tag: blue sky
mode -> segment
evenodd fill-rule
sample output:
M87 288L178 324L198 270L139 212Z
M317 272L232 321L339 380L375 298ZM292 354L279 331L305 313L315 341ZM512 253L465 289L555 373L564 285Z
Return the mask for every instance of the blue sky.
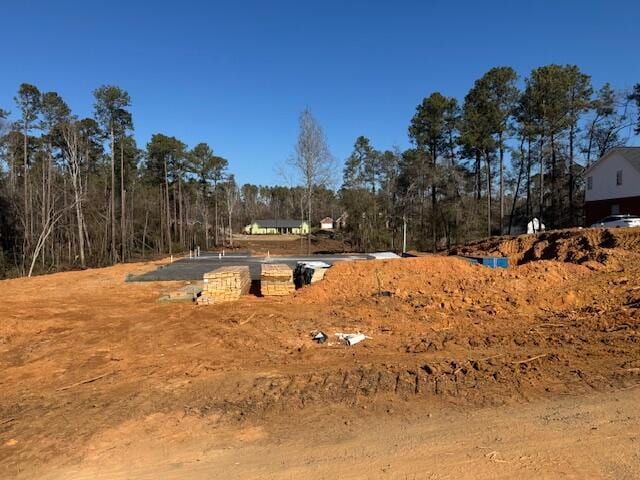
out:
M192 146L204 140L229 161L238 181L265 184L283 182L276 170L291 154L296 137L298 113L308 105L326 131L331 151L341 163L348 155L357 135L367 135L377 148L408 147L407 128L416 105L434 90L462 99L475 80L491 67L510 64L524 77L534 67L550 63L573 63L592 76L596 87L609 80L617 88L629 88L640 80L640 62L637 50L640 2L579 0L533 1L345 1L260 0L250 1L119 1L22 0L4 3L1 11L0 106L14 111L13 98L20 82L33 83L43 91L57 90L80 117L92 114L92 90L105 83L123 86L132 96L136 138L143 147L154 132L174 135Z

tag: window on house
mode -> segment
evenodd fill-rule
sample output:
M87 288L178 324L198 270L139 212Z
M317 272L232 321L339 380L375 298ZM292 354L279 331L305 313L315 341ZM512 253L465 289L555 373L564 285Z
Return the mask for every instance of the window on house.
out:
M593 186L593 178L592 176L588 176L587 179L587 188L588 190L592 190Z
M620 213L620 208L619 204L614 204L612 205L611 206L611 215L619 215Z
M617 186L621 186L622 184L622 170L618 170L616 173L616 184Z

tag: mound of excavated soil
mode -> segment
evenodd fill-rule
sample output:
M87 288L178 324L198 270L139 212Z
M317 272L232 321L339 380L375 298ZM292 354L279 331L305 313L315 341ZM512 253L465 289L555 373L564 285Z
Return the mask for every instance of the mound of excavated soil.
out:
M453 255L496 255L508 257L511 264L523 264L539 260L554 260L571 263L582 264L593 269L602 269L619 270L623 268L624 264L630 257L640 253L640 227L631 229L577 229L546 232L536 235L522 235L514 238L496 237L480 242L452 249L449 253Z
M390 297L412 310L429 311L453 311L492 315L502 311L532 312L547 307L561 308L566 305L574 306L580 302L579 294L573 290L576 281L589 274L589 270L582 266L550 261L537 262L506 269L494 269L472 264L463 259L437 256L428 256L416 258L378 261L338 263L328 270L324 281L305 288L297 293L297 299L302 302L357 304L368 299L375 301Z

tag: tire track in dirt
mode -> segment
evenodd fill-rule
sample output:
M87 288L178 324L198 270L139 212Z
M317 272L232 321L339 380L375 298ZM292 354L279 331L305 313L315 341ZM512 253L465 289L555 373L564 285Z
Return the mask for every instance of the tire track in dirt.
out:
M310 405L331 404L342 404L350 406L375 402L385 398L397 398L407 401L419 398L483 405L504 403L505 399L520 401L529 399L531 395L544 394L546 379L567 368L557 355L551 354L520 363L509 359L467 360L463 362L454 361L420 362L410 365L376 365L362 366L351 369L341 368L327 371L297 374L271 374L264 376L258 374L241 382L221 386L217 390L220 401L210 406L227 414L258 414L274 410L282 411L288 408L303 408ZM579 382L586 391L612 387L616 381L603 379L597 382L586 373L580 371Z

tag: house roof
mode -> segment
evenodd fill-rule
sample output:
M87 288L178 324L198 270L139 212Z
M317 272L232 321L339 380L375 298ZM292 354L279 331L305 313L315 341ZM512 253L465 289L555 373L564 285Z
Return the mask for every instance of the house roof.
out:
M640 147L617 147L610 150L598 160L589 167L583 172L583 175L590 173L594 169L599 166L611 156L615 153L618 153L630 164L640 173Z
M254 220L253 224L256 224L264 228L300 228L303 222L301 220L281 219L261 219L259 220Z
M321 223L333 223L333 219L330 217L326 217L321 220Z

